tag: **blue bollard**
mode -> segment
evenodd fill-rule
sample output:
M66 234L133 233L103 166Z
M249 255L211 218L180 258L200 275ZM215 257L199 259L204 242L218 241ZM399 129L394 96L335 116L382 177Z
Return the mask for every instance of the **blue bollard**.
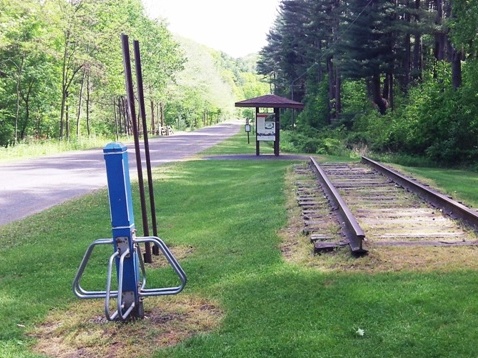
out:
M184 271L164 242L157 236L136 237L132 200L127 149L120 143L109 143L103 150L106 165L112 232L112 238L97 239L87 248L74 279L73 284L73 292L80 299L90 299L105 298L105 315L108 320L124 320L144 318L143 297L179 294L184 288L188 279ZM180 282L179 286L158 288L147 288L146 273L139 244L153 243L164 256L173 270L177 275ZM94 291L85 289L81 285L81 279L95 247L100 245L113 245L113 254L109 257L106 290ZM117 290L112 290L111 286L113 267L116 266L117 282ZM117 308L112 314L110 311L110 300L116 298Z
M142 301L138 291L140 287L140 271L137 251L134 242L135 234L134 213L133 211L127 147L119 143L108 143L103 150L106 165L106 169L108 188L114 252L119 252L116 258L116 265L117 277L122 279L117 286L122 288L117 290L123 295L117 299L123 304L118 304L118 314L122 317L128 316L127 312L131 309L131 317L142 318L143 314Z

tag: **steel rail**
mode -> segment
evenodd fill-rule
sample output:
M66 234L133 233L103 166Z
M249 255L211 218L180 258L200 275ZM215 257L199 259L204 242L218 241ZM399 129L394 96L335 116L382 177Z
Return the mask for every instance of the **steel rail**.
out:
M362 157L362 162L370 166L380 173L386 176L398 185L416 194L430 204L442 210L446 214L453 218L462 220L466 224L470 226L475 230L478 230L478 214L474 211L462 204L417 182L411 180L391 168L386 167L371 159L366 157Z
M310 157L312 169L318 174L318 179L328 199L334 206L334 207L338 212L343 228L345 234L352 252L357 255L365 255L368 251L364 246L365 234L354 216L340 195L338 191L333 185L323 170L315 160L314 158Z

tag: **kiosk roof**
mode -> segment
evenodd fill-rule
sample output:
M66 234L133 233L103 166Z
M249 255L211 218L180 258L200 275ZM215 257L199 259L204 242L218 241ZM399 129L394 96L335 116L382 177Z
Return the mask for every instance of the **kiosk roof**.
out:
M235 107L248 107L271 108L281 108L302 109L304 108L304 104L286 98L271 94L266 95L241 101L235 103Z

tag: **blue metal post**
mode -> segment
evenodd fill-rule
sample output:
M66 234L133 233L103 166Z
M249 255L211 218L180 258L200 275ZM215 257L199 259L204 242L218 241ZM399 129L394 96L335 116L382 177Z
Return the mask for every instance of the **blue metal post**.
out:
M112 229L114 252L119 252L116 261L116 265L118 281L118 285L121 296L117 298L122 304L118 309L120 317L130 316L131 317L142 318L143 314L142 301L139 294L140 284L140 270L138 256L134 241L135 235L135 229L130 180L127 147L120 143L109 143L104 147L103 151L106 164L106 168ZM131 312L127 311L132 308Z

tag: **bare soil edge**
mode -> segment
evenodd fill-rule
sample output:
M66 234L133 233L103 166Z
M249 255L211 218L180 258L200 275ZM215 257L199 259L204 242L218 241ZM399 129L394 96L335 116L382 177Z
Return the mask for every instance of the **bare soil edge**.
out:
M180 294L175 296L149 297L145 300L145 319L124 323L107 321L103 314L104 300L83 300L75 302L67 309L60 309L52 311L41 324L35 327L29 335L37 340L37 344L33 348L33 352L56 358L74 358L78 357L87 358L133 358L151 356L155 351L173 346L193 336L213 331L219 326L222 319L223 313L218 304L209 300L191 295Z
M125 323L107 321L104 315L104 300L80 300L76 301L68 307L54 310L38 325L29 332L29 336L37 340L32 351L54 358L135 358L151 356L153 352L176 345L193 336L213 331L219 327L223 317L223 313L218 303L207 299L182 292L173 296L147 297L144 301L145 319ZM179 245L170 248L175 257L180 261L195 252L193 247ZM147 264L146 270L164 267L169 265L163 255L155 256L152 264Z

